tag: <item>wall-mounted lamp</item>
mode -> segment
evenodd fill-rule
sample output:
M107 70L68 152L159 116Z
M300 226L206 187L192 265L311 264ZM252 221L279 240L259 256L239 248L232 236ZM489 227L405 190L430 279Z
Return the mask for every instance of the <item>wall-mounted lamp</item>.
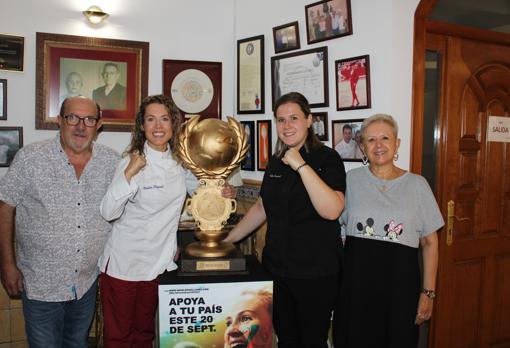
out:
M98 24L100 23L109 16L109 14L102 11L102 9L95 5L90 7L87 10L82 12L87 19L91 24Z

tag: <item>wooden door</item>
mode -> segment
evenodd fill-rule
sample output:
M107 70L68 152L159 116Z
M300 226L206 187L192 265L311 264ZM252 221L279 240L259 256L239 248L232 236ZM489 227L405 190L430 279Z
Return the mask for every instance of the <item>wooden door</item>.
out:
M449 202L453 202L453 227L450 242L446 227L440 232L440 261L435 309L431 324L430 347L472 348L499 347L510 347L510 143L487 142L487 125L489 115L509 117L510 101L510 40L485 42L485 36L475 31L460 31L464 35L448 34L448 27L444 26L434 35L426 34L426 42L442 43L443 51L442 83L436 181L436 194L443 213L447 219ZM469 33L477 33L471 39Z

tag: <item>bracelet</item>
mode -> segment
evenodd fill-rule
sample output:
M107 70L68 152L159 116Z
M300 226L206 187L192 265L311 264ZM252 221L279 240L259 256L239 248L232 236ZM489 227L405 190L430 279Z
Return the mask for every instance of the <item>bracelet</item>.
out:
M300 172L298 171L303 167L307 165L307 164L305 161L304 163L300 165L296 168L296 172Z

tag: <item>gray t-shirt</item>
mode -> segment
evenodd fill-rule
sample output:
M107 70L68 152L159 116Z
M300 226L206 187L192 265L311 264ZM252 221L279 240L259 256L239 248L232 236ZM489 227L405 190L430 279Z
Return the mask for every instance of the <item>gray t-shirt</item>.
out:
M345 209L340 219L342 226L342 234L362 238L368 238L382 241L399 243L416 249L419 245L419 239L432 233L443 226L444 222L434 196L426 180L421 176L407 172L398 178L391 180L383 180L378 178L371 173L368 167L361 167L348 171L347 176L346 203Z
M82 297L98 276L97 262L111 230L111 225L100 216L99 205L111 181L120 156L114 150L99 144L94 144L92 155L78 181L74 168L70 163L60 143L60 138L58 133L54 139L31 144L20 149L16 155L7 173L0 181L0 200L16 208L16 251L17 265L23 274L25 291L28 298L47 302L65 301Z

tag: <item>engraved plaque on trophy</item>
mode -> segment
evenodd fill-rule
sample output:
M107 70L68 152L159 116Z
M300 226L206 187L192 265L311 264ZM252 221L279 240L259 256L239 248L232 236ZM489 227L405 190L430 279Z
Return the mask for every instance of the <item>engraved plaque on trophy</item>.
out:
M199 179L200 185L190 198L186 202L186 208L193 217L196 223L195 235L199 241L189 244L182 254L180 273L186 275L193 275L206 273L233 272L246 273L245 258L241 251L232 244L221 241L228 235L229 231L225 226L228 218L236 209L236 200L222 197L221 192L226 179L235 168L239 166L246 155L248 148L248 140L241 125L233 117L228 117L228 122L215 119L205 119L199 123L199 116L194 116L183 125L183 129L180 135L177 150L178 156L186 167Z

